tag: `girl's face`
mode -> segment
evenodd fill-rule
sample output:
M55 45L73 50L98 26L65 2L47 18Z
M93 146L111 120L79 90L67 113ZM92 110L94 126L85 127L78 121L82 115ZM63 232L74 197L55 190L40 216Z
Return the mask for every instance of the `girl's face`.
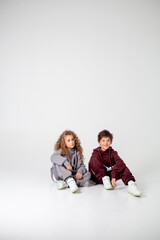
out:
M110 147L111 143L112 143L109 137L102 137L102 139L98 142L101 148L101 150L105 151L106 150Z
M70 149L74 148L75 144L75 141L73 135L66 135L64 138L65 143L66 147L70 150Z

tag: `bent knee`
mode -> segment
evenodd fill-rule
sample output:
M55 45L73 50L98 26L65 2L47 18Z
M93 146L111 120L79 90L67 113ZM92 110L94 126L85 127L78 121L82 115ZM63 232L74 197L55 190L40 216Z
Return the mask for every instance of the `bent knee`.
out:
M91 176L91 173L90 172L86 172L83 176L87 181L90 180Z

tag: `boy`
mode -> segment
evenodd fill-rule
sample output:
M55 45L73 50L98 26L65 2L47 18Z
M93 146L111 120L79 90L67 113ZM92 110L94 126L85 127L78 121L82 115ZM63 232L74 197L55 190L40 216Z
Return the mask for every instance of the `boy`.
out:
M135 196L136 196L140 197L141 193L138 189L136 185L134 176L132 174L123 161L118 155L116 151L114 151L110 145L112 144L113 136L108 130L102 130L98 135L98 141L99 145L101 146L95 149L94 148L91 158L89 162L89 170L91 174L91 179L97 183L102 184L103 184L105 189L109 190L114 188L112 187L116 187L116 180L121 179L125 183L123 184L128 185L128 192Z

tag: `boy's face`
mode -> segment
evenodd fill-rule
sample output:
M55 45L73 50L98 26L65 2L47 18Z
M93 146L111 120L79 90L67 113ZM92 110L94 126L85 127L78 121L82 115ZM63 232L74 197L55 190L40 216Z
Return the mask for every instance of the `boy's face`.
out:
M75 144L75 141L73 135L66 135L64 141L65 139L65 144L68 149L70 149L74 148Z
M101 148L101 150L105 151L106 150L109 148L112 143L109 137L101 137L103 138L99 141L98 142Z

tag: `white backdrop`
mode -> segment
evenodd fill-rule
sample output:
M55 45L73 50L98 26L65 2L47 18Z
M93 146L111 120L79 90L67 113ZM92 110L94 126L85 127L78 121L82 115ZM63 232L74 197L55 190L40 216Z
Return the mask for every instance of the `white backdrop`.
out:
M159 146L160 132L160 43L160 1L154 0L71 0L0 0L0 149L0 238L4 240L18 239L23 240L33 239L38 240L55 240L74 239L94 240L107 238L115 240L151 239L159 240L160 202L159 184L160 150ZM104 129L110 130L114 135L113 148L116 149L136 178L139 187L142 192L142 198L137 199L127 193L127 187L119 184L114 191L106 192L101 185L84 187L78 194L71 194L69 189L58 191L51 179L49 171L51 166L50 157L53 151L53 147L59 136L65 129L70 129L76 132L80 139L84 149L85 163L87 165L93 149L97 146L97 133Z
M34 0L30 1L20 0L8 1L0 0L0 63L1 69L0 73L1 123L1 165L17 166L26 164L45 166L48 170L50 166L50 157L56 140L64 130L70 129L76 132L80 139L84 150L86 166L93 148L97 147L97 133L104 129L110 130L114 135L113 147L118 151L120 155L131 168L140 173L151 166L159 167L160 150L158 146L160 135L159 123L160 119L159 95L160 75L160 1L144 1L140 0L130 1L126 0L104 1L100 0L90 1L74 1Z

